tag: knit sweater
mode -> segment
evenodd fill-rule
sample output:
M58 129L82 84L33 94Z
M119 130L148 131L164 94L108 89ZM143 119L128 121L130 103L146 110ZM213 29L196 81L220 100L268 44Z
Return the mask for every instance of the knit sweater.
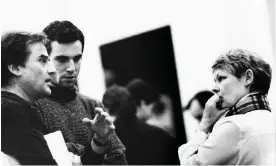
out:
M82 119L85 118L93 119L95 115L94 111L95 107L104 107L101 103L91 99L73 90L64 89L53 87L51 87L52 92L51 96L40 99L37 100L35 105L37 108L39 116L49 132L54 132L58 130L62 132L64 138L67 145L68 150L73 153L79 155L84 155L84 147L90 146L91 141L94 134L87 126L82 123ZM109 142L110 146L103 160L99 164L126 164L125 153L125 148L117 136L114 134L109 137ZM84 161L82 161L85 165Z

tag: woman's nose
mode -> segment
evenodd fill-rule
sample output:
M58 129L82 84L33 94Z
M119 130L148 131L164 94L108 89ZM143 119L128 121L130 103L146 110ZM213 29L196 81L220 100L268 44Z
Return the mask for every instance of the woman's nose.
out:
M218 93L219 91L219 89L217 85L215 85L215 87L211 90L215 93Z

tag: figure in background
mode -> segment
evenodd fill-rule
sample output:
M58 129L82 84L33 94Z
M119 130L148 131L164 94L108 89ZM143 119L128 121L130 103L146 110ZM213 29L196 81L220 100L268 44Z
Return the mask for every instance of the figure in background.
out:
M91 162L98 164L126 164L125 156L124 154L125 148L114 132L109 135L107 134L102 135L102 131L105 131L105 128L98 128L94 130L90 130L82 121L84 118L88 118L85 122L89 124L90 120L97 116L95 111L101 111L101 115L109 117L108 113L102 111L103 106L101 103L79 93L75 87L80 70L84 47L85 42L83 33L75 25L69 21L54 21L44 28L43 32L46 34L50 41L47 50L51 60L56 70L56 75L52 79L50 88L52 92L50 96L42 98L36 101L36 107L39 109L38 112L44 124L50 132L61 131L66 142L68 150L74 154L81 155L91 146L91 141L95 148L93 150L98 154L97 160L96 160L89 156L83 160L82 164L91 164Z
M194 137L187 143L179 147L178 153L182 165L271 165L275 165L275 134L273 116L266 97L270 88L271 78L271 66L263 60L255 53L241 49L233 49L221 55L212 66L215 85L213 91L216 93L206 103L202 119Z
M183 116L184 124L187 140L189 141L197 128L199 127L199 124L201 120L205 106L205 105L209 98L210 98L215 94L210 91L206 90L202 91L200 91L193 96L190 100L187 105L184 109L183 112Z
M114 85L109 88L105 91L102 101L104 105L109 111L110 115L113 117L116 128L116 132L126 148L126 154L127 160L130 165L175 165L173 164L179 165L179 160L177 154L177 145L174 137L172 137L166 132L159 128L146 124L138 119L135 114L136 112L136 107L131 95L125 87Z
M150 125L160 128L165 131L169 133L171 136L175 136L174 124L173 120L172 109L172 102L169 96L162 94L158 93L158 91L151 85L147 82L141 79L133 79L128 83L126 87L131 94L135 102L136 109L136 113L135 113L138 119Z

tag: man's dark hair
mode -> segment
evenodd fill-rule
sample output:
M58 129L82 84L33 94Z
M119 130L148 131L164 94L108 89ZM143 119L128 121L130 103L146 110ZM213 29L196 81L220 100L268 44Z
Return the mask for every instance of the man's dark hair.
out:
M160 95L155 89L152 85L141 79L136 78L136 79L131 80L127 85L126 87L132 96L135 102L136 106L140 106L142 100L144 100L146 104L149 104L154 103L153 113L154 113L157 115L159 115L163 113L164 111L164 102L163 104L160 100Z
M9 82L14 75L12 74L8 68L9 65L21 66L25 66L25 64L30 54L29 46L33 44L41 42L42 44L46 44L47 40L45 35L38 33L18 32L7 32L1 36L1 87L9 86Z
M112 116L116 116L118 120L116 123L121 123L121 122L129 124L135 123L136 119L135 110L136 110L135 105L133 99L131 95L126 88L117 85L113 85L107 89L103 96L102 102Z
M83 53L84 45L84 36L80 29L77 28L74 24L69 21L55 21L51 23L48 26L43 29L43 31L47 36L50 41L56 41L61 44L66 44L74 42L78 40L80 40L80 41L82 45L82 51ZM50 42L49 45L47 47L48 54L50 55L51 51L52 51L51 44Z

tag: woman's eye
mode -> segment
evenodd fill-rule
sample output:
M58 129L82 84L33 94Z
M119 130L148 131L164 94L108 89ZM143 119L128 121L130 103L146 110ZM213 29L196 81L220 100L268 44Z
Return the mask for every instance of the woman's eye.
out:
M218 82L220 82L226 78L226 77L221 76L219 77L218 78Z

